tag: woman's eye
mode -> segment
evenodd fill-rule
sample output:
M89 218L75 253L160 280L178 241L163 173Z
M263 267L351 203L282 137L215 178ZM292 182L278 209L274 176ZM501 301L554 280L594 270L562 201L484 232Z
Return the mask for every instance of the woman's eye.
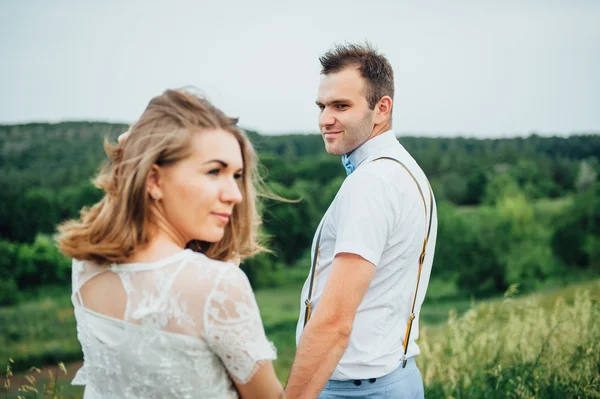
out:
M236 173L235 175L234 173L234 179L236 180L240 180L243 176L244 175L240 173Z
M218 169L212 169L214 170L210 170L208 173L208 174L212 175L216 175L215 176L219 174L220 170Z

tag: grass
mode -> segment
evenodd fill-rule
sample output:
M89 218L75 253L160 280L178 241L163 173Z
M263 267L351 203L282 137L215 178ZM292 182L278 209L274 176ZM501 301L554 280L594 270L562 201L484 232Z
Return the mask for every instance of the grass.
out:
M595 301L600 300L600 280L573 283L565 287L553 287L541 292L513 298L508 302L502 297L489 299L479 302L467 299L453 299L441 298L433 300L426 300L421 311L420 319L421 327L421 337L418 341L420 345L430 345L437 340L443 340L456 319L470 314L475 311L480 319L488 323L497 315L502 320L497 314L498 307L516 309L536 304L536 311L543 315L553 310L557 301L563 301L567 306L572 306L580 293L585 291L595 293L593 297ZM295 331L298 314L300 307L299 289L272 289L257 292L256 296L261 312L267 334L274 343L278 350L278 358L274 363L276 372L280 380L285 382L292 364L295 351ZM418 364L432 362L432 357L428 358L424 355ZM598 333L600 335L600 326L596 326ZM477 335L476 331L470 333ZM436 286L432 285L430 289Z
M43 398L54 399L74 399L83 397L83 387L70 385L69 381L72 379L74 370L68 371L65 365L61 361L55 367L47 367L43 370L33 367L26 374L16 377L12 376L12 372L11 368L14 363L9 357L4 374L5 379L0 386L0 394L4 394L3 398L31 399Z
M13 307L0 308L0 325L2 329L0 335L0 359L5 360L12 356L15 362L13 366L15 370L27 370L33 365L55 364L60 361L67 362L81 359L82 355L79 343L76 338L76 325L68 293L58 295L48 296L28 301Z
M600 280L573 283L563 288L550 288L545 291L520 297L498 298L477 302L466 299L449 299L443 296L427 298L421 313L421 335L419 342L423 352L417 359L425 380L427 398L450 397L600 397L591 395L592 389L600 389L600 297ZM14 358L13 369L26 370L33 366L81 360L80 346L76 339L75 322L68 294L51 290L17 306L0 308L0 359ZM278 359L273 363L280 381L286 381L295 354L295 331L300 302L300 286L257 291L256 295L267 334L278 349ZM61 378L63 388L62 397L80 397L81 389L67 384L71 376ZM36 385L40 393L52 381L45 376L37 376ZM432 281L430 290L435 291L437 282ZM554 390L562 395L549 395L550 390Z
M421 368L428 398L464 398L600 398L600 281L596 280L541 294L535 294L516 299L510 298L485 302L470 309L461 317L451 313L448 321L442 329L424 327L420 344L422 352L417 361Z

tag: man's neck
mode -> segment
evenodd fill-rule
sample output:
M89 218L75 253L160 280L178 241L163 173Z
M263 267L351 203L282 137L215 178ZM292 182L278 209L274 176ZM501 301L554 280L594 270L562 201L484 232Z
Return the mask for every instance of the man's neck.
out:
M392 129L392 125L390 120L386 122L379 125L375 125L371 134L366 141L370 140Z

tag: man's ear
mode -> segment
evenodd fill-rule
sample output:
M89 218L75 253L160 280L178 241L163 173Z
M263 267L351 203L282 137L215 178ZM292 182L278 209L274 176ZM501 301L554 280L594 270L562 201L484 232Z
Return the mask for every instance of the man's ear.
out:
M375 107L375 123L380 124L390 119L392 110L393 101L390 97L386 95L381 98Z
M146 185L148 194L155 200L160 200L163 196L162 185L163 179L163 175L162 171L158 165L153 164L148 175L147 179L147 183Z

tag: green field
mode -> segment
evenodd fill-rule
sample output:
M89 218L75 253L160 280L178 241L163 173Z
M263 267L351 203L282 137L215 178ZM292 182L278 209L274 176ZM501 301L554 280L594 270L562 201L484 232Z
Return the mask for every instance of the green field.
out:
M421 317L422 325L419 343L423 353L417 358L426 384L427 397L561 397L600 397L593 392L600 392L600 280L593 280L535 294L475 302L464 299L428 299L423 307ZM16 370L64 361L70 369L81 356L75 333L75 325L68 293L57 290L45 290L36 298L14 307L0 308L0 358L6 360L12 356ZM276 371L281 381L285 382L292 363L295 349L295 329L299 304L299 287L259 290L256 295L267 333L278 349L278 358L275 362ZM81 389L68 387L67 376L58 381L64 390L63 397L80 397ZM47 379L37 383L40 390L42 383L49 383ZM16 397L14 386L9 397Z

